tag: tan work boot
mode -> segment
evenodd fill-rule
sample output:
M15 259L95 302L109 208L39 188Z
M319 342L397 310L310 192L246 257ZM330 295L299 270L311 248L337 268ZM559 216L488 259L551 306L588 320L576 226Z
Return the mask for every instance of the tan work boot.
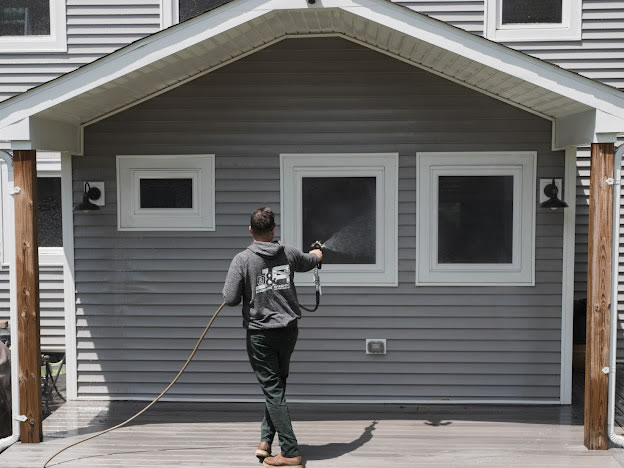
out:
M258 446L256 450L256 455L260 460L261 461L265 459L266 458L271 456L271 446L268 442L264 441L261 441Z
M275 467L302 468L302 458L301 456L289 458L285 457L279 454L274 457L266 458L263 463L264 467Z

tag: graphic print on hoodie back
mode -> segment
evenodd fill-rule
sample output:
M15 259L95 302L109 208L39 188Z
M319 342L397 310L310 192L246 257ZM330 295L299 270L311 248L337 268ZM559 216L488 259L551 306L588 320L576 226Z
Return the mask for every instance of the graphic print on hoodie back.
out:
M224 300L227 305L233 306L239 304L242 298L243 327L250 329L270 329L287 327L297 320L301 315L294 284L294 273L309 271L319 263L315 254L306 254L293 247L282 245L276 242L255 242L234 257L229 269L223 291Z

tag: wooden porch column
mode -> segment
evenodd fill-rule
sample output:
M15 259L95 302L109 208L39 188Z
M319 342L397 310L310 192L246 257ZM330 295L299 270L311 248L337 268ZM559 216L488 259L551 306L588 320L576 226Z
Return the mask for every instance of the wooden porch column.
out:
M14 195L15 207L16 256L17 300L19 352L19 380L20 414L27 416L27 421L21 424L21 443L38 443L42 441L41 384L40 368L41 364L40 351L40 318L37 222L37 189L36 150L14 150L13 163L15 186L21 190Z
M606 450L608 446L607 421L608 376L601 370L609 364L609 322L610 314L609 307L611 288L611 267L613 186L607 184L606 179L613 177L614 143L593 143L591 149L588 250L586 363L585 372L584 442L589 450Z

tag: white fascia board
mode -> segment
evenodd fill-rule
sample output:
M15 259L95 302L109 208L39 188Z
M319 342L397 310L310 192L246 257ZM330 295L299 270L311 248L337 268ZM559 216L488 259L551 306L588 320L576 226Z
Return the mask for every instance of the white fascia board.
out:
M554 123L554 135L553 150L559 150L569 146L577 146L600 142L615 142L617 135L624 133L624 118L618 117L600 110L594 109L558 119Z
M0 129L15 122L36 114L151 64L221 33L248 22L265 14L267 9L258 7L266 3L259 0L242 0L218 8L211 14L203 15L188 21L177 27L173 27L154 34L127 46L81 68L8 100L4 105L0 104ZM245 5L256 6L250 9Z
M0 129L0 140L10 141L12 149L32 149L52 151L65 151L73 153L81 153L81 147L82 137L80 125L66 122L40 118L38 117L27 117L15 123Z
M212 11L176 26L151 35L79 69L26 92L22 95L0 103L0 128L45 110L203 41L276 10L302 10L316 8L339 8L365 19L378 23L511 75L589 106L624 118L624 93L603 84L562 69L527 55L413 11L405 7L382 0L324 0L311 5L305 0L239 0L221 6Z
M554 65L434 19L418 14L405 7L380 0L353 0L358 6L343 8L352 13L381 24L452 52L559 94L591 107L619 116L624 117L624 93L601 83L560 68ZM326 0L322 3L327 7L333 6L334 1Z

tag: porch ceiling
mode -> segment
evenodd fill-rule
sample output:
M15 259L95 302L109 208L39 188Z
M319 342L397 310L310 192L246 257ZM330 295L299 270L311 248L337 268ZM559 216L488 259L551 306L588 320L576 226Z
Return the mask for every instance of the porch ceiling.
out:
M323 35L339 36L371 48L551 120L568 118L596 110L620 120L624 119L624 93L448 25L392 3L381 0L326 0L310 6L305 0L235 0L207 13L136 42L73 72L0 103L0 139L17 139L2 129L30 117L85 126L232 62L283 39ZM568 127L575 129L579 123L575 121Z

